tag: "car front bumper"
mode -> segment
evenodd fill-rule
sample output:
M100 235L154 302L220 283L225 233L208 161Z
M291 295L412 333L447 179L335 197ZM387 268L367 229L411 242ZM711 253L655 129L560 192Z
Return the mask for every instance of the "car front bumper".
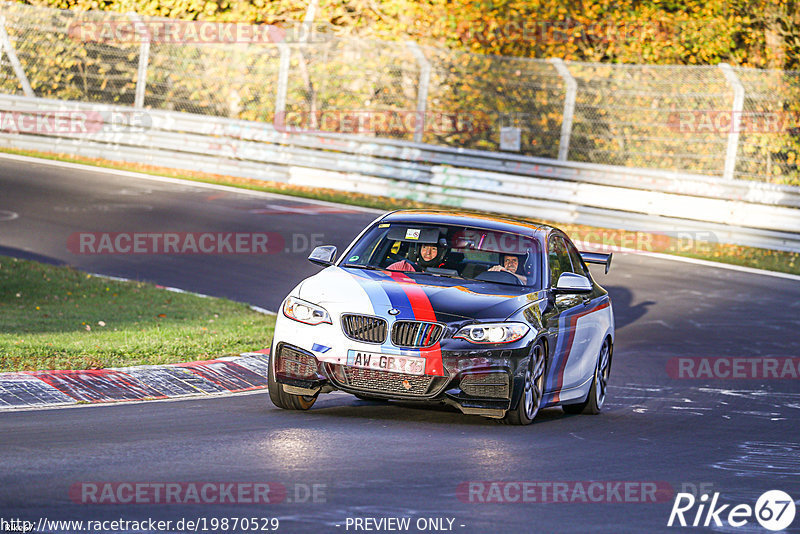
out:
M463 350L441 350L444 376L413 375L355 367L319 358L314 352L289 342L276 340L272 352L276 381L282 385L287 393L310 396L337 390L357 395L386 399L446 404L456 407L464 413L492 417L501 417L520 400L526 368L529 364L530 345L518 344L513 348L495 348L473 347Z

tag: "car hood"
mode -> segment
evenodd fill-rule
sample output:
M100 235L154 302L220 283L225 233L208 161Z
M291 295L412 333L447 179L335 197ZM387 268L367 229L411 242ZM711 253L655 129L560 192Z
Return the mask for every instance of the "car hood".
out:
M468 319L481 320L503 320L522 307L541 299L543 294L526 287L434 276L422 274L376 271L332 266L305 280L298 289L298 297L325 306L331 306L342 312L369 313L384 316L393 308L398 311L397 319L422 318L432 310L437 321L445 322Z

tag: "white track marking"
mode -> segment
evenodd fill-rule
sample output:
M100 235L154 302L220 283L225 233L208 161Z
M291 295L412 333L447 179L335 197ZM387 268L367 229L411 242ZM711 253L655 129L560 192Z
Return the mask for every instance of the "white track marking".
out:
M185 186L192 185L197 187L267 198L305 202L312 204L341 207L369 213L384 213L388 210L380 210L301 197L256 191L228 186L165 177L80 164L1 153L0 158L35 164L41 164L76 170L94 172L138 179L142 179ZM800 275L770 271L759 269L665 254L630 250L630 252L647 257L687 263L702 266L735 271L750 274L769 276L791 280L800 281ZM621 249L619 253L625 253L626 249Z
M68 169L106 174L137 179L147 180L184 186L194 186L201 188L273 199L286 200L296 202L350 209L367 213L384 213L389 210L381 210L353 205L342 204L309 198L258 191L228 186L175 178L166 177L89 165L23 156L12 154L0 153L0 158L28 163L46 165Z
M19 217L19 215L15 212L7 210L0 210L0 222L13 220Z

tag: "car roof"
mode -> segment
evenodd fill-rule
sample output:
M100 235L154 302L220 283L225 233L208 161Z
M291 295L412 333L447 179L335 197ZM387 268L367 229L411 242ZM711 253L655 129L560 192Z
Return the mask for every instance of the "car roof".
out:
M493 230L520 233L531 232L535 234L545 234L554 229L553 227L539 223L530 223L492 215L466 212L438 210L399 210L390 213L382 218L380 222L401 222L473 226Z

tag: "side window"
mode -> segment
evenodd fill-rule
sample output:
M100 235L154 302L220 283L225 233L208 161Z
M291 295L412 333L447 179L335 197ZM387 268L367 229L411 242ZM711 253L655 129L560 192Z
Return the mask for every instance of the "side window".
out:
M564 242L562 238L558 236L551 236L548 245L548 259L550 270L550 283L552 287L556 284L558 279L563 272L572 272L572 265Z
M579 274L591 279L588 270L583 262L579 252L574 245L570 242L566 242L567 249L570 257L573 268L573 273Z

